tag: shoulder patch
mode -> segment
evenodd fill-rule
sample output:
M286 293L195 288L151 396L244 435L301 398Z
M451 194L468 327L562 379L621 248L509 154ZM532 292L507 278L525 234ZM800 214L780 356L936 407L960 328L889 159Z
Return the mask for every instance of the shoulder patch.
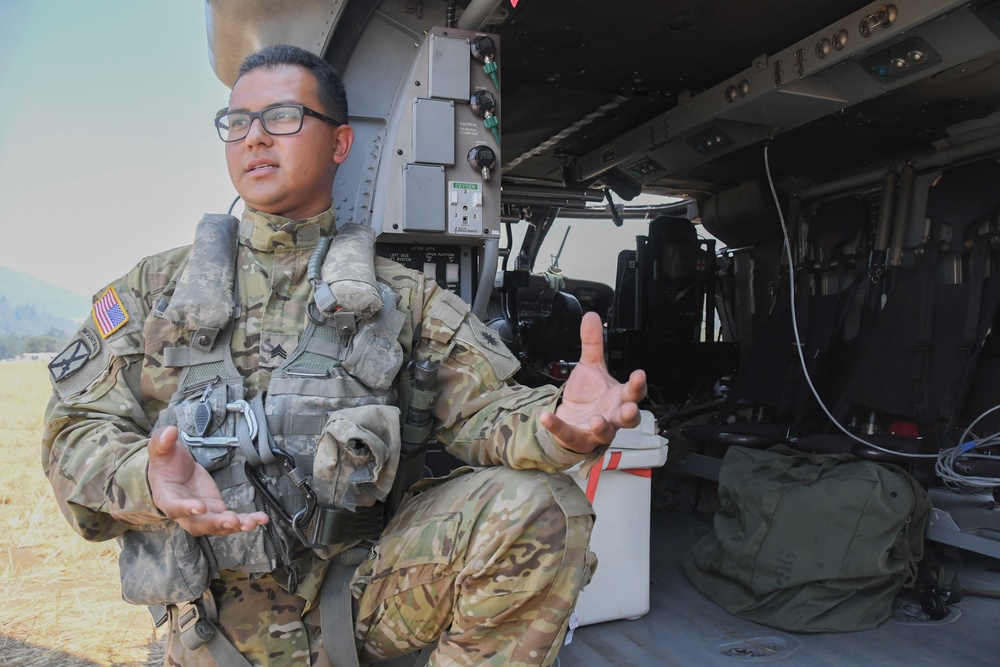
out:
M114 286L110 286L94 304L92 310L92 317L102 338L106 339L113 333L129 322L130 317Z
M520 363L501 340L497 332L487 327L475 317L471 317L464 322L455 334L456 339L478 350L486 359L500 381L506 381L519 369Z
M100 342L96 335L88 327L82 327L67 346L47 365L53 382L59 382L69 377L84 367L89 360L95 357L100 350Z

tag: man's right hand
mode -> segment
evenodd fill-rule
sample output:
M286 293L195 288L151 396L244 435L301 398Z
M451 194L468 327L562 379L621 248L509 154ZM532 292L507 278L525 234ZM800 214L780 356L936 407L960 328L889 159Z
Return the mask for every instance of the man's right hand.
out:
M242 531L249 531L268 522L268 515L263 512L241 514L230 510L225 506L218 487L207 470L197 463L184 445L178 442L178 432L176 427L171 426L153 431L148 446L149 464L147 474L154 505L169 518L175 521L185 530L195 536L210 535L224 535Z

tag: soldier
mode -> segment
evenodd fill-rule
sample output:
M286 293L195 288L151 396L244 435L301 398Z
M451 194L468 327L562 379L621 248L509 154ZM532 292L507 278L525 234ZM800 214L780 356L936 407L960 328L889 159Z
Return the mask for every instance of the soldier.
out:
M338 619L366 662L392 658L437 642L430 665L549 665L556 659L576 597L594 567L588 544L594 513L577 486L561 470L601 454L619 428L635 426L646 386L641 370L621 385L605 371L600 319L590 313L581 326L582 357L564 388L525 388L509 381L518 364L458 298L416 272L371 255L370 229L337 230L331 205L334 176L354 141L342 81L329 63L299 48L268 47L244 60L226 111L217 118L232 181L247 206L241 220L206 215L191 246L149 257L97 296L89 320L50 367L55 392L47 410L42 462L63 513L80 534L90 540L120 539L123 598L134 603L165 606L169 624L166 665L299 665L358 664L333 646ZM469 465L442 481L420 482L385 528L380 521L400 457L400 391L431 409L435 437ZM406 381L410 359L436 363L436 402ZM362 304L346 311L343 284L358 283ZM340 588L351 593L338 616L327 603ZM360 543L367 557L359 564L341 556ZM331 585L338 559L348 562L344 582ZM319 307L329 291L339 308ZM329 277L346 266L355 276Z

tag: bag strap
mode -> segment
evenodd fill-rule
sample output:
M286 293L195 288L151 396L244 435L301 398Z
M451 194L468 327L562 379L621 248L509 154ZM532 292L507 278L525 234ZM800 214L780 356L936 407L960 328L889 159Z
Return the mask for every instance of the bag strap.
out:
M354 636L354 618L350 582L357 567L370 551L361 545L342 552L331 561L321 590L320 605L320 624L328 659L333 667L359 667L360 663Z

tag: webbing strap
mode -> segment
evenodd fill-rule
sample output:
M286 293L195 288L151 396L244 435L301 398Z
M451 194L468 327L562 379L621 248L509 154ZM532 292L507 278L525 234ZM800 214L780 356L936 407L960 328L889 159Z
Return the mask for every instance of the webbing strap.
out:
M321 590L320 607L320 620L323 639L328 658L333 667L361 667L354 637L354 618L350 582L357 567L367 555L368 549L361 547L354 547L343 552L331 561Z
M248 660L242 655L228 639L225 635L216 628L214 633L206 644L206 647L219 667L252 667Z
M958 350L959 354L958 361L954 366L952 379L939 407L939 416L949 422L955 418L959 404L974 367L971 362L979 342L979 326L989 249L987 237L976 238L971 258L970 277L969 276L970 290L962 339Z
M384 507L382 503L377 503L370 507L359 507L354 511L322 505L317 508L317 514L315 522L313 542L326 546L354 542L367 539L372 540L378 539L383 529Z
M588 480L585 495L592 506L594 504L601 474L607 461L607 470L619 470L619 466L622 458L622 452L617 450L609 450L602 457L591 469L588 474ZM623 468L621 472L648 479L652 479L652 472L651 468Z
M216 625L217 617L213 600L208 608L203 603L205 596L200 600L176 605L178 629L181 641L186 648L193 651L204 646L209 652L218 667L252 667L251 663L242 655ZM211 593L206 592L210 597Z
M210 351L205 351L190 347L168 347L163 350L164 365L171 368L184 367L188 367L201 364L225 361L227 352L221 345Z
M249 464L255 468L265 465L276 463L277 459L273 452L261 395L257 394L249 403L250 409L256 422L256 429L251 428L248 418L237 419L236 426L236 435L243 454ZM253 439L257 440L256 446Z

